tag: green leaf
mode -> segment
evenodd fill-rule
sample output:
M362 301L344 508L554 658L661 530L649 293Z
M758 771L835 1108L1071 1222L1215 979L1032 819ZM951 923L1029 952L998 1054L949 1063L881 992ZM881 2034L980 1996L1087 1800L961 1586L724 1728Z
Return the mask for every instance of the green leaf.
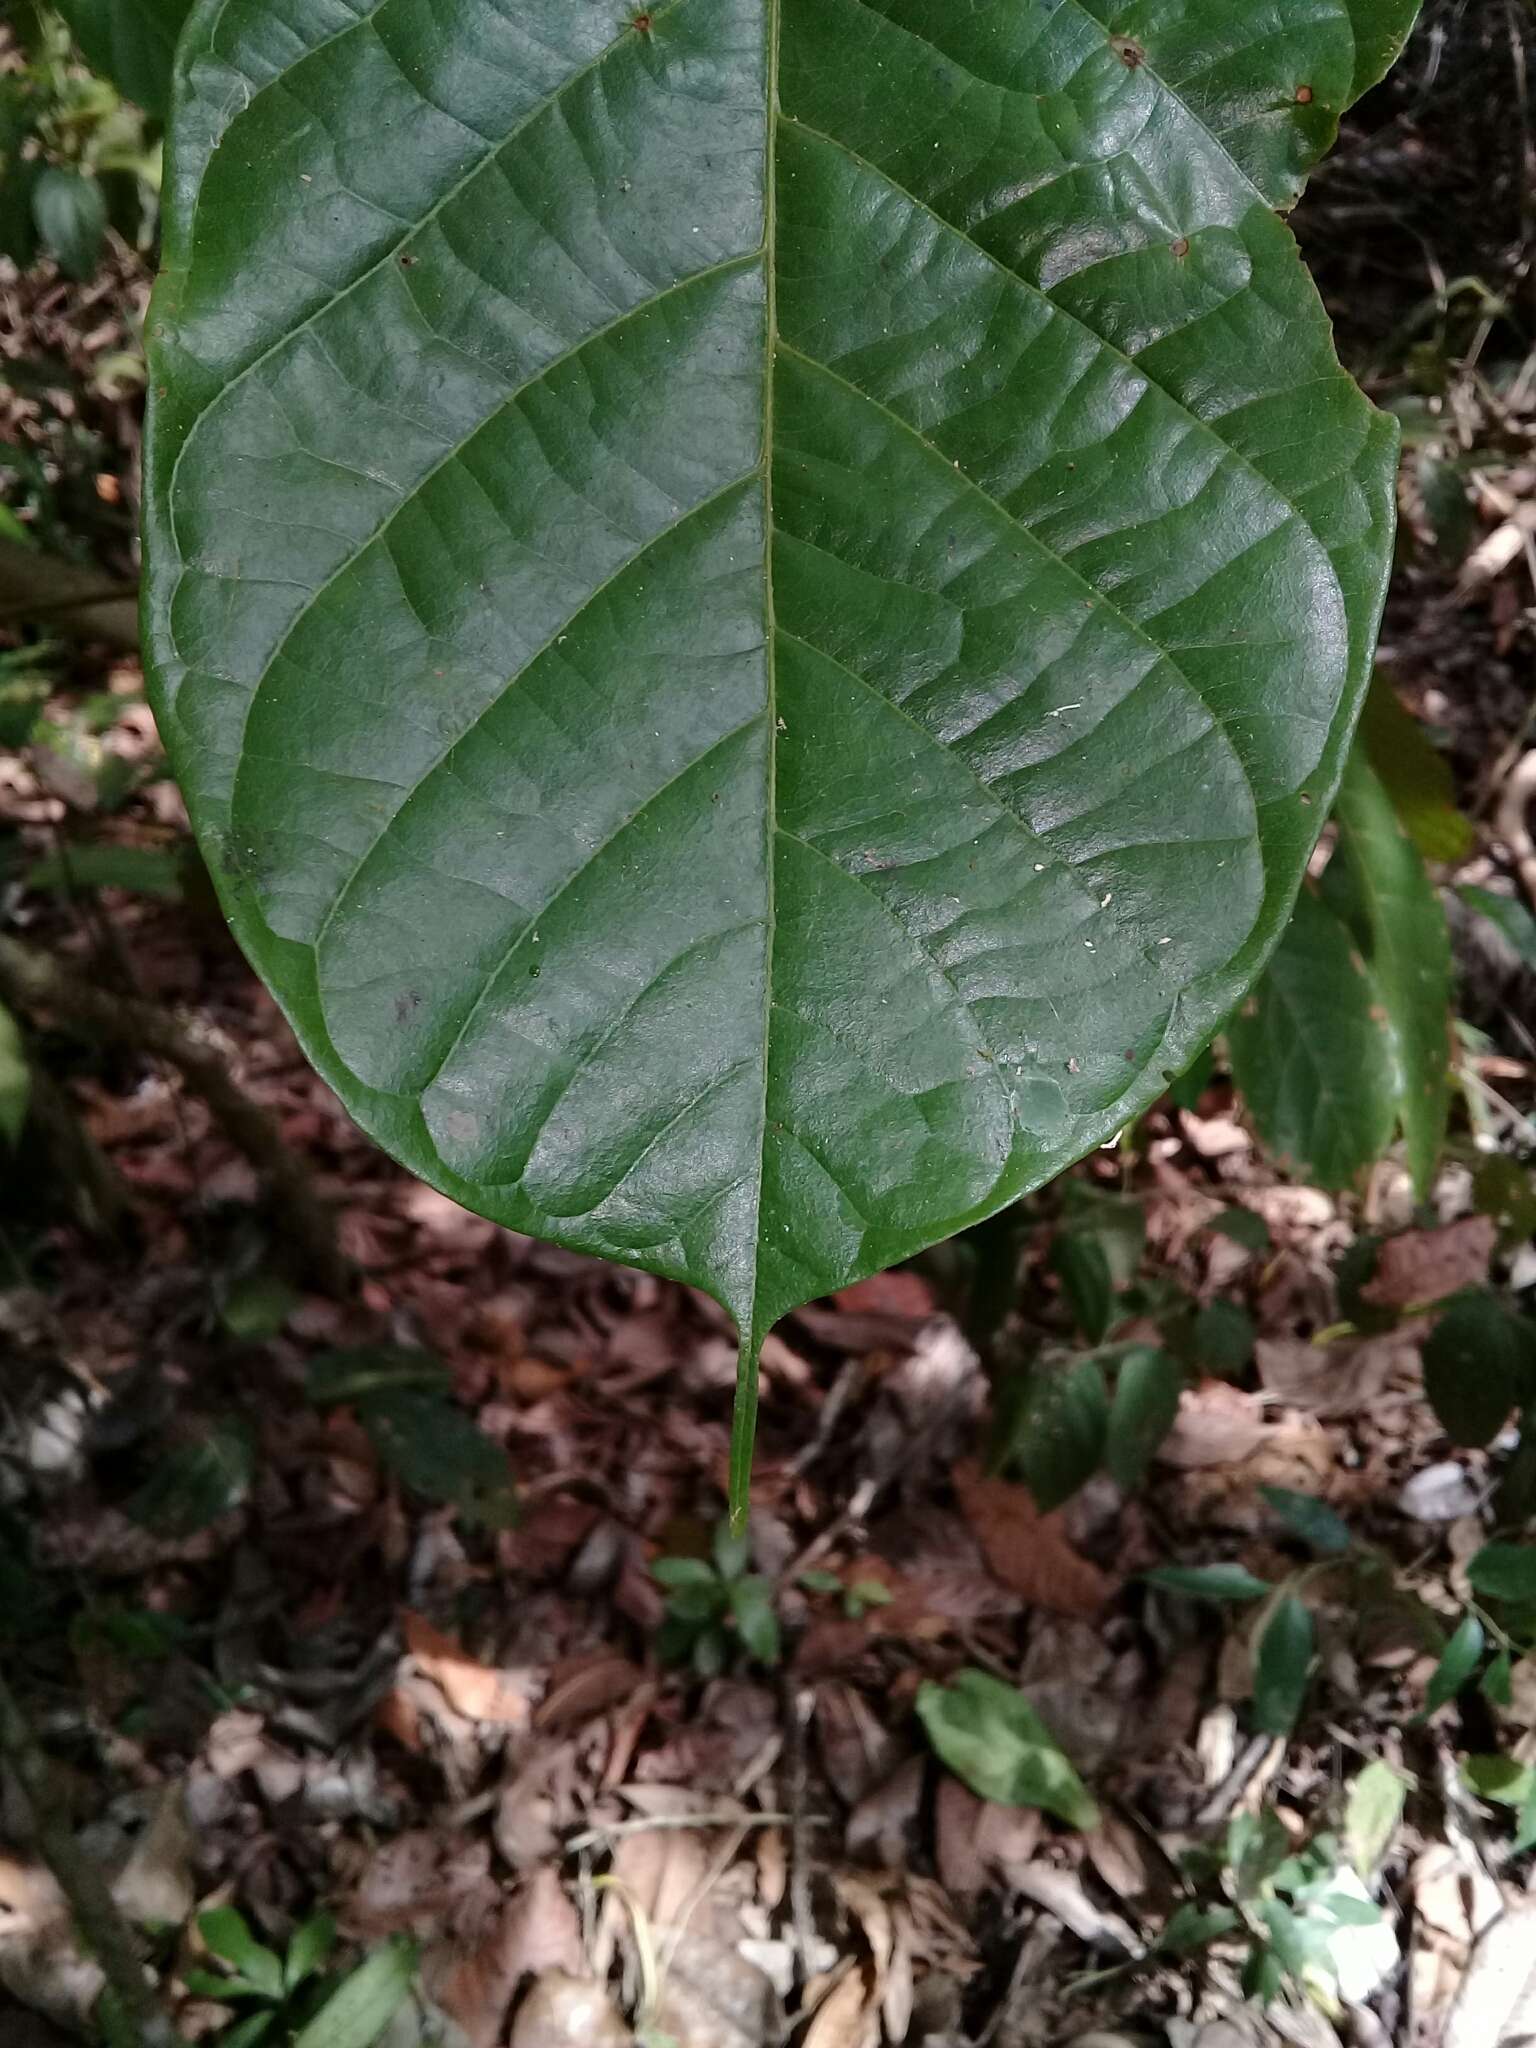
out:
M277 2011L269 2010L248 2016L219 2037L217 2048L255 2048L270 2035L278 2020Z
M1012 1432L1011 1457L1041 1511L1049 1512L1075 1494L1098 1469L1104 1454L1110 1408L1103 1370L1094 1359L1086 1359L1069 1368L1039 1367L1033 1372L1022 1409Z
M1177 1907L1169 1919L1157 1944L1162 1952L1174 1955L1187 1954L1235 1931L1241 1924L1240 1917L1234 1909L1226 1907L1202 1908L1190 1901Z
M678 1556L664 1556L652 1561L651 1575L662 1585L674 1589L690 1588L707 1589L713 1594L720 1590L721 1582L718 1574L710 1563L700 1558Z
M1153 1457L1176 1420L1186 1376L1177 1361L1164 1351L1137 1345L1126 1354L1119 1368L1107 1426L1104 1461L1115 1482L1128 1493L1141 1486Z
M906 1257L1035 1189L1145 1108L1239 1002L1281 929L1336 784L1369 667L1391 549L1396 433L1339 371L1322 307L1277 213L1408 28L1415 0L1309 0L1305 20L1252 28L1228 0L946 8L918 0L663 0L639 26L609 0L394 0L382 16L341 24L331 0L290 0L277 38L266 6L199 6L179 52L162 275L149 321L146 656L160 725L234 928L349 1112L414 1172L505 1225L695 1284L727 1305L744 1336L732 1499L743 1502L759 1338L793 1306Z
M1328 1188L1344 1187L1385 1149L1394 1129L1397 1101L1390 1045L1374 985L1343 922L1308 888L1299 896L1291 923L1250 1003L1229 1022L1227 1033L1234 1077L1266 1146L1300 1174Z
M10 1010L0 1002L0 1133L13 1148L18 1143L26 1123L31 1097L31 1071L21 1030Z
M1370 1762L1357 1776L1350 1789L1345 1813L1344 1840L1350 1861L1363 1880L1369 1880L1389 1850L1404 1812L1408 1783L1401 1773L1382 1759Z
M1390 798L1399 822L1425 860L1450 863L1464 859L1475 838L1472 826L1456 807L1455 781L1448 760L1431 745L1420 723L1406 709L1379 670L1372 680L1361 721L1360 738L1370 766Z
M67 276L82 281L91 277L100 259L107 226L107 206L99 181L92 175L50 164L38 174L32 193L32 210L40 243Z
M92 68L112 80L124 94L153 115L164 115L169 105L172 60L179 32L192 0L51 0L65 19L78 46Z
M1051 1249L1051 1264L1059 1277L1077 1329L1091 1342L1099 1343L1106 1335L1114 1316L1114 1285L1106 1250L1095 1235L1066 1232L1057 1237Z
M1311 1614L1300 1601L1289 1595L1278 1602L1260 1637L1255 1663L1254 1698L1254 1722L1261 1731L1278 1736L1289 1735L1300 1712L1310 1673L1314 1648L1314 1632Z
M982 1798L1006 1805L1040 1808L1081 1829L1097 1825L1098 1808L1047 1727L1021 1692L981 1670L965 1669L947 1686L925 1681L917 1695L917 1712L940 1760Z
M168 849L97 842L50 854L30 865L24 878L28 889L54 889L67 896L74 891L110 887L180 902L184 894L182 861L177 853Z
M1536 1771L1510 1757L1492 1755L1467 1757L1462 1763L1462 1774L1465 1781L1478 1796L1493 1803L1523 1808L1536 1784Z
M1471 885L1458 886L1457 893L1466 905L1491 922L1525 965L1536 971L1536 917L1514 897L1502 895Z
M1503 1650L1489 1663L1480 1683L1480 1691L1491 1704L1507 1708L1512 1702L1512 1659L1509 1650Z
M318 1353L308 1361L306 1389L309 1400L317 1406L365 1403L376 1396L412 1390L448 1396L453 1381L446 1367L432 1353L404 1346L375 1345Z
M200 1439L180 1445L163 1456L151 1476L129 1501L126 1508L132 1518L162 1537L182 1539L195 1533L245 1501L254 1475L256 1451L255 1435L241 1418L229 1417L210 1427Z
M1204 1373L1230 1379L1238 1378L1251 1361L1254 1349L1255 1331L1252 1316L1238 1304L1221 1298L1203 1305L1194 1317L1191 1329L1191 1346L1195 1364Z
M1261 1253L1269 1250L1271 1243L1270 1231L1262 1216L1247 1208L1235 1207L1223 1210L1209 1222L1208 1228L1227 1237L1250 1252Z
M1394 1052L1398 1104L1409 1168L1421 1198L1428 1194L1444 1137L1451 1097L1449 1025L1452 974L1446 916L1415 848L1398 823L1388 794L1358 748L1350 758L1335 806L1340 838L1324 887L1337 881L1346 892L1368 970L1386 1016L1386 1029Z
M1467 1568L1468 1581L1475 1592L1482 1596L1514 1604L1536 1603L1536 1547L1494 1541L1483 1547L1472 1558Z
M239 1975L224 1975L191 1968L183 1974L182 1980L187 1990L195 1995L229 2003L254 1997L266 2000L270 1995Z
M284 1973L280 1957L256 1939L243 1916L234 1907L224 1906L199 1914L197 1924L202 1940L210 1952L229 1963L242 1978L266 1997L279 2000L284 1994Z
M1470 1679L1482 1657L1485 1645L1484 1629L1477 1617L1470 1613L1465 1615L1447 1642L1426 1689L1424 1714L1433 1713L1453 1699Z
M416 1972L416 1949L411 1942L397 1938L372 1953L340 1986L317 2015L293 2037L292 2048L372 2048L408 1995Z
M1351 1548L1352 1538L1347 1525L1333 1509L1313 1495L1275 1486L1262 1486L1259 1492L1275 1513L1321 1557L1342 1555Z
M780 1636L771 1587L761 1578L751 1576L735 1580L730 1586L729 1601L739 1637L750 1655L760 1663L769 1666L777 1664L780 1654Z
M510 1527L516 1518L516 1504L506 1452L460 1408L437 1394L409 1389L374 1394L359 1407L360 1416L383 1462L407 1487L429 1500L451 1505L471 1524L490 1529Z
M1272 1585L1238 1564L1216 1564L1192 1567L1170 1566L1156 1568L1143 1574L1146 1582L1167 1591L1220 1604L1241 1603L1266 1597L1274 1590Z
M286 1988L290 1993L309 1977L324 1967L335 1946L337 1935L336 1922L330 1914L322 1912L310 1916L295 1932L289 1943L284 1967Z
M711 1544L712 1555L715 1568L721 1578L727 1580L739 1578L746 1571L749 1560L749 1542L746 1530L734 1530L727 1521L722 1521L714 1528Z
M1520 1394L1524 1352L1519 1328L1498 1298L1481 1290L1453 1300L1423 1344L1422 1357L1425 1392L1439 1422L1454 1445L1482 1448L1500 1433Z

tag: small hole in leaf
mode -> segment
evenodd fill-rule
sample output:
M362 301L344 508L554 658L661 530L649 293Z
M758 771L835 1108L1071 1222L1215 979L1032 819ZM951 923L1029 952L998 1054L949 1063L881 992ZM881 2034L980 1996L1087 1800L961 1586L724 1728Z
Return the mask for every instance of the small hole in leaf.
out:
M1146 52L1144 46L1134 37L1119 34L1109 36L1110 46L1127 68L1134 69L1139 67L1146 62Z

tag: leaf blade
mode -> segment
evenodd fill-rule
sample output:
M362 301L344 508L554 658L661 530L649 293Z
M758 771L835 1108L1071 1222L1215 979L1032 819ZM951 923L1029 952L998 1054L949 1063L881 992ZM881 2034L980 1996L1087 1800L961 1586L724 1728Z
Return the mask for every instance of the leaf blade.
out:
M1390 541L1393 434L1337 370L1323 314L1267 201L1288 192L1363 76L1352 33L1410 8L1318 0L1317 85L1249 132L1265 192L1221 142L1231 71L1195 107L1154 63L1134 66L1078 0L1056 11L1047 50L1023 14L976 24L885 0L667 0L638 31L595 0L528 0L511 32L484 0L395 8L413 65L299 0L278 59L254 9L200 4L187 25L172 139L165 275L155 313L148 485L149 650L156 710L230 919L319 1067L361 1123L432 1185L513 1227L703 1286L731 1309L744 1338L732 1495L743 1504L758 1341L780 1313L991 1213L1111 1134L1207 1041L1273 944L1338 775L1379 612ZM965 153L1004 122L1019 167L1054 165L1038 91L1067 60L1092 81L1084 156L1130 154L1166 207L1110 206L1110 245L1089 255L1058 198L988 221L967 201ZM1177 505L1132 490L1107 529L1091 507L1105 480L1155 474L1185 444L1201 452ZM1082 376L1110 410L1058 422L1037 393ZM911 372L938 347L976 389L925 398ZM885 222L934 254L894 300ZM1174 56L1186 9L1145 6L1147 47ZM312 106L369 107L339 159ZM1220 296L1244 338L1218 363L1201 313ZM1047 1004L1029 953L1059 942L1071 967ZM932 150L911 149L912 112L949 109ZM1022 82L971 108L977 61ZM240 163L283 164L255 208ZM963 341L997 320L1010 345L991 360ZM1291 68L1294 38L1255 60Z

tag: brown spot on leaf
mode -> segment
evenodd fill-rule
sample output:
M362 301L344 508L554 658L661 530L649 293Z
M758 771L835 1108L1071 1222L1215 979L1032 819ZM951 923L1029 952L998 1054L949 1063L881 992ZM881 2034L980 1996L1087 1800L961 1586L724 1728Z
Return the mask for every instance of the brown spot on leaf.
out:
M1139 40L1134 37L1116 34L1109 37L1110 45L1123 64L1129 69L1138 68L1146 62L1146 50Z
M632 17L631 26L639 33L643 35L649 34L653 25L653 15L649 12L641 12Z
M1302 84L1296 89L1295 97L1297 104L1307 105L1312 103L1314 96L1313 88L1308 84Z
M1171 252L1175 258L1182 259L1189 254L1190 244L1188 237L1180 237L1171 244Z

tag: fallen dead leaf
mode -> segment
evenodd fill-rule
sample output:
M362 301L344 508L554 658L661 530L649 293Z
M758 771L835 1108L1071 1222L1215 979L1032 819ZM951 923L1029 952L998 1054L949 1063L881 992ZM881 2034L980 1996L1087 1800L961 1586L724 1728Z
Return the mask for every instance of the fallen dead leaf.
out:
M519 1681L521 1675L485 1665L468 1654L459 1643L412 1610L402 1610L401 1624L406 1646L422 1672L437 1684L451 1708L469 1719L509 1726L526 1726L530 1716L529 1700Z
M1440 1301L1461 1289L1485 1283L1499 1232L1494 1217L1473 1214L1438 1228L1405 1230L1381 1244L1373 1278L1360 1289L1361 1297L1375 1306L1397 1308Z
M1469 1966L1452 2003L1443 2038L1443 2048L1519 2048L1536 2038L1536 1903L1525 1900L1501 1914L1479 1937Z
M1042 1515L1025 1487L984 1475L975 1460L964 1460L953 1466L952 1477L959 1503L995 1576L1029 1604L1076 1617L1099 1613L1115 1589L1115 1581L1073 1548L1066 1535L1060 1511Z
M434 2003L462 2029L470 2048L496 2048L503 2036L507 2010L522 1979L555 1971L578 1977L585 1967L578 1917L553 1868L538 1871L508 1904L486 1904L486 1910L470 1914L469 1923L431 1946L422 1960L422 1981Z
M536 1982L518 2010L510 2035L509 2048L633 2048L633 2037L599 1984L559 1971L551 1971Z
M871 2000L863 1973L850 1961L822 1999L803 2038L803 2048L874 2048L879 2038L880 2024L878 2005Z
M535 1725L542 1729L562 1729L578 1725L633 1697L643 1682L643 1673L628 1659L615 1652L601 1651L568 1659L550 1669L548 1685L535 1718Z
M1356 1341L1319 1345L1294 1337L1259 1338L1255 1345L1255 1362L1262 1387L1277 1401L1318 1419L1338 1419L1364 1412L1378 1401L1390 1383L1399 1377L1410 1378L1417 1372L1418 1344L1425 1326L1417 1321L1385 1333Z

